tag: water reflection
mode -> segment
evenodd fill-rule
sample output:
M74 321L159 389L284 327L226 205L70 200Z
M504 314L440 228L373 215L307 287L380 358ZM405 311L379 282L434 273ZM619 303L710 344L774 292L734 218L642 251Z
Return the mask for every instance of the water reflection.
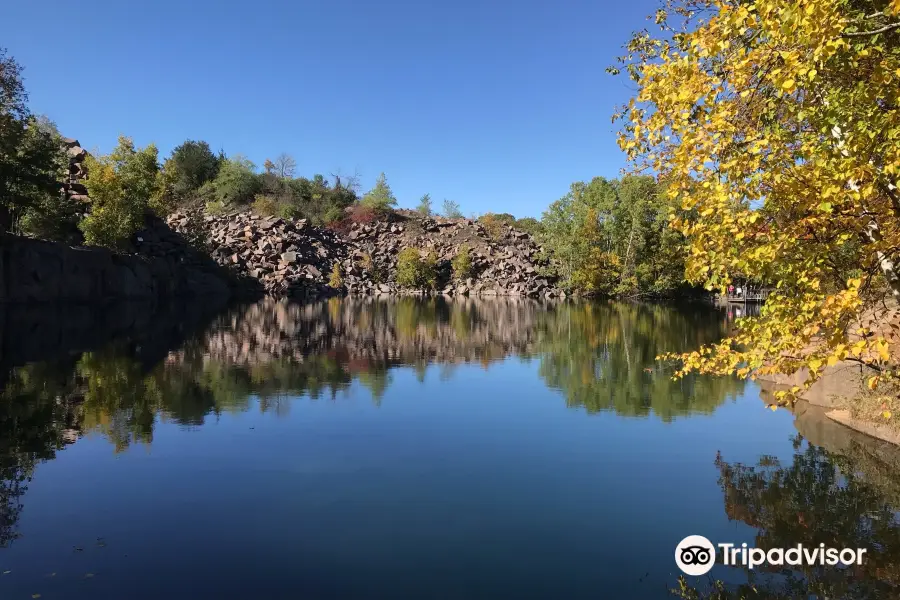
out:
M0 547L6 546L17 537L16 524L23 506L21 501L38 463L55 457L57 451L77 439L78 431L72 401L66 394L68 386L58 379L58 365L38 364L16 370L6 383L0 403Z
M833 431L829 441L840 446L840 453L810 443L798 434L793 440L795 453L791 462L786 465L774 457L762 456L755 465L728 462L721 454L715 460L728 519L742 522L756 529L755 546L764 550L795 547L798 543L811 549L823 544L828 548L867 548L864 564L847 567L806 566L793 570L762 566L753 570L743 569L746 583L730 586L718 582L710 587L689 585L680 592L681 597L694 599L791 598L866 599L895 598L900 590L900 522L896 516L900 503L900 449L884 447L834 423L828 425L823 422L818 424Z
M82 339L76 332L65 337L55 331L30 336L31 344L53 353L53 359L15 367L24 351L7 351L0 411L0 544L12 541L22 496L37 462L54 458L55 452L85 433L101 432L119 452L137 443L150 444L159 419L195 427L222 413L247 411L256 403L263 412L288 412L291 397L336 398L356 383L368 390L374 403L380 404L392 382L392 368L411 367L422 382L429 365L440 365L440 379L450 378L458 364L479 364L485 368L509 357L540 361L539 373L548 386L560 390L568 406L629 416L655 416L665 421L695 412L707 413L738 392L743 384L730 379L687 379L677 383L655 370L655 356L662 351L688 349L721 336L722 320L708 311L680 310L649 305L611 304L546 304L530 300L422 300L409 298L393 301L333 299L325 303L300 305L270 300L229 310L212 320L198 315L187 328L171 312L151 313L140 306L139 326L125 335L121 326L87 353L60 353L58 338ZM8 335L3 342L8 348L23 336ZM58 319L71 330L71 320Z
M166 422L197 429L224 415L255 411L284 416L301 401L306 408L331 408L307 402L337 402L361 396L381 407L372 421L320 420L305 430L307 444L287 444L272 430L239 453L250 461L277 461L278 450L315 461L349 456L346 480L323 466L324 478L304 480L282 463L274 476L234 466L237 456L201 455L183 475L187 482L212 461L227 465L203 482L213 490L230 490L232 471L268 488L273 515L292 515L277 498L306 498L330 523L316 543L320 553L340 519L370 517L360 508L343 513L345 503L330 513L312 492L332 485L333 497L386 507L405 496L408 506L431 507L435 513L401 509L415 518L406 533L412 557L419 552L420 529L448 519L473 519L455 550L472 547L468 535L500 520L510 503L530 501L541 545L612 561L617 556L600 537L619 526L618 536L655 506L645 501L665 493L653 485L700 484L715 460L716 477L692 492L714 503L718 518L745 523L756 531L759 548L805 544L869 548L868 560L858 570L814 569L790 574L761 570L739 574L750 583L714 590L686 588L687 598L896 597L900 580L900 536L894 508L900 505L900 450L875 443L830 421L813 407L797 406L794 425L801 436L777 458L766 456L748 465L733 461L741 446L726 446L716 459L714 445L697 452L699 429L682 417L711 413L743 392L742 381L690 377L674 383L654 360L660 352L686 350L719 338L731 323L714 311L637 304L591 303L546 304L531 300L406 300L337 300L303 306L269 300L211 315L202 311L187 320L173 311L145 313L130 328L118 325L84 345L71 320L60 319L65 336L44 323L23 347L25 319L6 319L0 403L0 547L16 540L25 493L37 466L86 434L98 434L120 452L138 444L151 444ZM462 412L420 413L380 431L407 394L405 409L411 411L410 387L437 394L435 386L468 366L467 376L475 380L473 369L506 371L491 381L500 387L526 372L554 392L503 403L498 420L483 424L469 416L480 396ZM572 508L553 515L563 496L535 491L568 486L570 498L597 497L612 481L618 489L590 520L595 529L579 547L577 533L587 526ZM704 432L744 425L746 401L702 423ZM496 513L485 512L483 524L476 516L489 505L476 488L485 487L499 495L507 485L513 492ZM589 417L568 419L575 411L644 418L625 434L617 421ZM513 520L494 532L493 543L522 532L522 522ZM499 426L539 406L560 409L538 413L506 430ZM451 385L441 386L443 407L461 405ZM674 522L692 511L666 504ZM589 452L570 452L570 435L576 437ZM361 461L374 450L385 455L375 464ZM624 443L647 450L615 455ZM662 573L674 568L667 545ZM247 416L229 421L247 433ZM405 437L413 424L424 425L419 436ZM572 589L595 590L593 580L583 582ZM433 527L436 538L456 532ZM487 565L489 559L478 555L471 564ZM435 456L448 464L436 470ZM117 323L130 323L125 310ZM446 417L458 419L442 430ZM389 444L397 436L410 443ZM628 514L633 504L644 513ZM414 458L429 451L420 465Z
M485 367L509 357L540 360L540 375L550 387L561 390L569 407L583 407L589 412L610 410L624 416L654 415L666 421L695 412L708 413L741 390L742 383L729 378L674 381L656 369L655 356L666 350L683 350L719 338L722 324L707 311L679 311L660 306L620 304L579 304L545 305L535 301L423 300L409 298L393 301L332 299L327 303L300 305L270 300L226 312L200 334L189 336L161 359L151 360L132 342L111 344L83 354L71 363L36 363L11 370L7 392L37 399L52 393L57 397L83 399L69 420L78 430L100 430L121 450L136 442L151 443L156 416L185 425L202 425L208 415L247 410L256 396L263 410L287 410L286 397L335 398L355 381L370 391L374 402L380 403L390 385L392 368L411 365L421 381L429 364L442 365L442 378L451 377L453 366L473 362Z
M734 398L743 388L742 382L729 378L701 378L690 376L676 382L659 370L654 357L668 351L684 351L718 339L722 336L721 323L711 319L709 312L675 311L665 306L625 304L574 304L545 314L539 323L540 373L548 385L564 392L569 406L583 407L589 412L611 410L621 416L645 416L652 414L665 421L692 413L711 413L727 398Z

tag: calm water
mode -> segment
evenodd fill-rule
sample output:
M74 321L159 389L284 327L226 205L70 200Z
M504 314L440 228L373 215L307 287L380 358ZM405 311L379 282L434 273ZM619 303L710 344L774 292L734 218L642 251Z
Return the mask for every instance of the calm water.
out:
M900 531L893 513L900 497L895 453L831 423L813 409L767 411L757 383L692 377L674 383L653 359L663 351L689 349L722 336L730 322L727 314L711 310L616 304L545 305L528 301L410 301L338 301L302 306L267 301L210 316L198 307L155 313L142 306L94 314L54 313L6 314L3 338L0 440L0 598L315 598L549 598L668 598L678 579L673 547L688 534L773 547L800 543L868 547L870 560L858 571L809 571L805 580L765 577L764 585L813 587L833 598L893 597L900 575ZM734 583L747 579L744 571L718 566L711 575Z

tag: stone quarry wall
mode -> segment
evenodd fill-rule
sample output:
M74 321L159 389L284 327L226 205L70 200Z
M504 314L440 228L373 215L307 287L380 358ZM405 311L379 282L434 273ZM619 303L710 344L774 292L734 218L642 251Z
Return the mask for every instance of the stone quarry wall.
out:
M60 244L15 236L3 235L0 239L0 302L27 303L64 301L75 302L99 302L113 300L143 300L163 297L211 294L229 296L229 287L224 279L210 272L183 264L180 257L147 256L132 254L117 254L101 248L70 247Z
M415 248L423 252L434 252L438 259L438 293L449 295L517 296L550 298L566 296L552 280L541 274L541 249L529 234L506 226L489 233L477 222L465 219L423 218L404 210L388 220L354 225L344 234L310 225L306 220L263 217L246 212L218 216L183 213L171 214L167 221L174 231L188 235L198 223L203 223L207 233L210 254L217 264L227 267L247 281L257 282L268 295L279 297L315 298L340 293L355 295L386 295L410 292L398 286L395 279L398 253L405 248ZM473 275L464 281L454 281L451 276L451 262L464 246L469 248L473 269ZM339 268L344 283L338 290L329 286L329 278L335 263Z

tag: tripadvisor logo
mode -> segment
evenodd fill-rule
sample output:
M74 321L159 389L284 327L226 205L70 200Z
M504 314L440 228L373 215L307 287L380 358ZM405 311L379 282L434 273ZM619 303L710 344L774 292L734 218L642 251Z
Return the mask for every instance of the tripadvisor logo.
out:
M750 569L765 564L775 566L814 566L861 565L866 549L845 549L827 548L822 543L817 547L805 547L801 544L790 548L774 548L767 551L759 548L750 548L747 544L719 543L721 564L728 566L744 566ZM716 546L704 536L692 535L685 538L676 546L675 555L676 564L686 575L699 576L708 573L716 562Z

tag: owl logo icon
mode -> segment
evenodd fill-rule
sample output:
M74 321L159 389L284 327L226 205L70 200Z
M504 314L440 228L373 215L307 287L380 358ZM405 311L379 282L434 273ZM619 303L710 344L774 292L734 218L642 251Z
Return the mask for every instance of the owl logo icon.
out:
M675 555L676 564L686 575L695 576L700 576L709 572L715 563L715 547L706 537L697 535L692 535L685 538L676 546Z

